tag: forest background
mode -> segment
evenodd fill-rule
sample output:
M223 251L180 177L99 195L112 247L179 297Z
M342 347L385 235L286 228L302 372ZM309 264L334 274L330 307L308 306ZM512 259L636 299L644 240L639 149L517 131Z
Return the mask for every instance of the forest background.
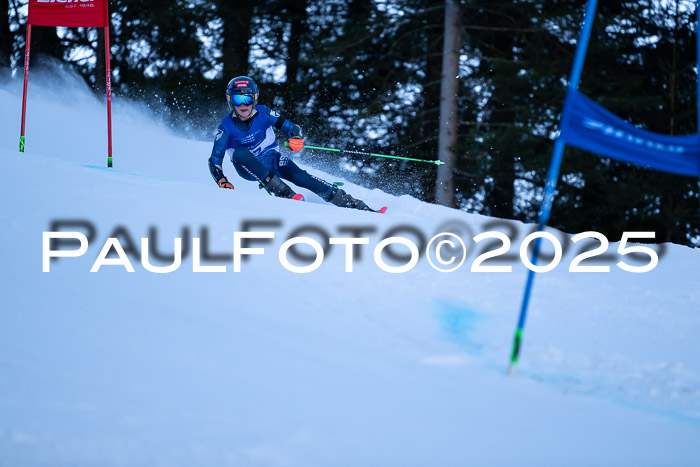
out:
M219 121L227 111L224 96L226 82L238 74L254 77L262 90L260 100L304 128L308 144L437 160L443 153L455 164L439 176L435 165L364 157L352 158L306 150L299 161L363 185L495 217L536 222L569 74L586 4L584 0L382 0L207 0L110 0L112 89L115 95L145 103L168 125L197 139L211 139ZM678 135L698 132L695 1L688 0L600 0L579 90L612 112L649 131ZM617 242L624 231L656 231L656 240L700 247L700 207L698 179L657 172L567 147L549 225L568 232L598 231ZM42 68L75 70L103 100L105 91L104 35L100 29L33 27L31 73ZM27 0L0 0L0 82L23 79ZM453 103L455 118L443 122L452 131L452 139L440 141L441 91ZM443 60L456 60L457 76L446 76ZM457 44L453 52L444 47L446 38ZM450 190L448 199L440 198L439 188Z

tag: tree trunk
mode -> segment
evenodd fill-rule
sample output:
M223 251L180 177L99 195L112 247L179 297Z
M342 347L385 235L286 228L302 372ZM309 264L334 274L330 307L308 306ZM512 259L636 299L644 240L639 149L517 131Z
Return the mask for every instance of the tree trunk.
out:
M426 4L426 37L425 82L423 86L423 104L421 113L419 133L414 135L415 139L423 142L416 147L417 153L427 157L438 153L438 145L440 100L444 38L444 19L433 13L437 8L444 9L444 0L429 0ZM424 173L419 177L422 184L421 198L428 202L434 202L436 194L437 170L432 165L419 168Z
M223 68L223 78L227 81L236 76L249 74L249 60L251 29L251 24L256 0L238 0L234 2L227 0L217 0L217 8L223 23L223 48L222 52Z
M457 110L457 104L459 88L459 64L461 40L460 7L452 0L445 0L445 28L441 85L439 144L438 150L439 158L445 164L438 167L436 194L436 202L448 206L454 207L454 182L453 177L455 165L455 155L453 149L457 141L457 133L459 122Z
M288 44L288 55L286 63L286 81L288 85L292 85L297 82L300 63L302 36L306 27L305 23L308 16L307 11L307 0L300 0L291 12L291 27L290 38Z

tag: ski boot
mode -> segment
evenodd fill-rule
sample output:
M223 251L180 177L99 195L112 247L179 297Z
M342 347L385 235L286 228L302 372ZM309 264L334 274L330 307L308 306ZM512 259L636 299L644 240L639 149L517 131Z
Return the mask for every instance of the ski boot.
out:
M356 199L341 189L334 183L330 195L325 199L330 203L340 207L355 209L366 211L373 211L363 201Z
M272 171L270 171L266 177L259 183L259 188L263 188L271 195L283 198L299 200L303 200L303 196L301 194L297 194Z

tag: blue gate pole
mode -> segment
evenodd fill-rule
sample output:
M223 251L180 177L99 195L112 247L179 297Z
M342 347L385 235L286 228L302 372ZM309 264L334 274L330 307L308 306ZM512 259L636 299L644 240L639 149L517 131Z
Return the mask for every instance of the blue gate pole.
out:
M543 231L549 219L560 168L565 147L565 142L559 136L555 144L548 172L543 201L538 221L538 231ZM568 86L568 90L576 90L579 84L594 20L598 0L589 0L587 6L582 29L576 50L574 62L570 75ZM512 348L509 371L512 374L518 361L521 347L524 328L535 275L535 271L529 270ZM542 237L536 239L531 258L532 265L536 265L539 254Z

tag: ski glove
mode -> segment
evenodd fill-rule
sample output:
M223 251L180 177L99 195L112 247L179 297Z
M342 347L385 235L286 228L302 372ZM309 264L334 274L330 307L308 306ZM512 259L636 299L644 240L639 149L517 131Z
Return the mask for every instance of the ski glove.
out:
M289 146L291 150L297 152L302 150L304 146L303 132L301 128L296 123L293 127L289 141Z
M304 146L304 140L300 138L292 138L290 139L289 140L289 146L291 150L297 152L302 150Z
M226 177L223 177L217 181L219 187L229 189L234 189L234 186L228 181Z

